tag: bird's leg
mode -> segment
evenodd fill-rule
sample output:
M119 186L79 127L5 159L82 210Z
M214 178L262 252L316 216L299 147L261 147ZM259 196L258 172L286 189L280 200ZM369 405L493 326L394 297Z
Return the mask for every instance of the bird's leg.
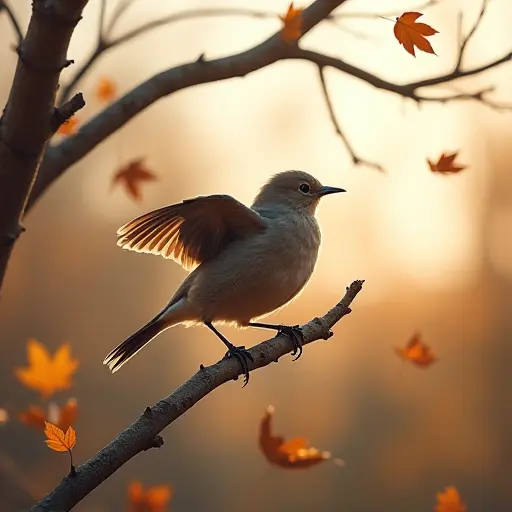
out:
M225 358L234 357L240 362L244 376L244 383L243 387L245 387L249 380L249 375L248 360L254 362L254 359L248 350L243 346L238 347L234 345L223 335L213 326L211 322L204 322L207 327L216 334L217 337L225 344L228 349L228 351L225 356Z
M292 355L298 354L293 360L297 360L302 354L303 335L299 325L291 326L276 324L272 324L249 322L248 326L267 329L277 330L278 334L283 334L290 338L293 343L294 351L293 349Z

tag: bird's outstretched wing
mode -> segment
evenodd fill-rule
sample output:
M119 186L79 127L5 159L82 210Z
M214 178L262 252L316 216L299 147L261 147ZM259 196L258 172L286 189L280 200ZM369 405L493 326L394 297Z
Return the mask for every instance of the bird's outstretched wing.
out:
M237 239L265 229L265 222L259 214L228 195L210 195L186 200L180 203L164 207L135 218L117 230L118 239L117 245L128 250L159 255L174 260L190 271L201 263L214 257L230 243Z

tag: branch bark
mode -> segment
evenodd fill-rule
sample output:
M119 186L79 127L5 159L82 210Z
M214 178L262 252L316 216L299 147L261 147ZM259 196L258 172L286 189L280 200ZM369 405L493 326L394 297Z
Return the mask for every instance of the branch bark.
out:
M279 61L289 59L310 61L323 73L329 67L357 78L379 89L394 93L417 102L436 102L445 103L450 101L475 100L495 109L510 109L511 105L500 104L489 99L488 95L492 90L491 86L469 93L464 92L442 96L430 96L420 93L421 89L450 84L461 78L476 75L512 61L512 51L508 51L498 58L478 66L461 68L461 63L469 40L481 22L485 8L481 14L461 45L452 70L427 79L403 84L387 81L342 59L284 43L278 33L252 49L224 58L209 60L201 59L169 69L150 78L106 108L87 123L74 135L47 150L40 172L27 206L27 212L51 183L103 141L157 100L186 88L207 83L244 76ZM323 19L333 19L341 14L331 14L334 9L345 1L316 0L303 14L306 32ZM348 138L345 133L343 139L354 162L380 168L376 163L366 161L354 151L348 142ZM342 131L333 111L329 110L336 131ZM321 87L325 96L327 88Z
M8 262L16 240L22 231L21 220L45 148L54 126L54 108L56 91L61 70L69 64L66 58L69 42L74 29L88 0L33 0L33 10L26 37L21 43L17 50L19 57L9 97L0 124L0 290L2 285Z
M146 409L137 420L122 432L111 442L85 463L76 468L76 476L66 476L57 487L32 508L32 512L68 511L78 503L129 460L139 453L148 449L161 446L164 442L159 433L216 388L229 381L238 378L242 371L237 360L225 359L209 367L201 367L197 373L167 397L153 406ZM350 305L362 288L364 281L359 280L353 282L347 289L344 298L321 318L315 318L301 327L305 345L320 339L327 339L333 334L330 330L339 320L351 312ZM249 364L250 371L265 367L293 350L292 342L288 337L279 335L249 349L255 361Z

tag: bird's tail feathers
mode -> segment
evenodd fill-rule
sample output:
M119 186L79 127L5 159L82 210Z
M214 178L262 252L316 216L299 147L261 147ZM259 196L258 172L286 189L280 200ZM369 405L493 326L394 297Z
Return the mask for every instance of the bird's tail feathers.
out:
M135 355L156 336L169 326L161 319L161 315L159 315L152 320L112 350L104 359L103 364L106 364L113 373L120 369L123 365Z

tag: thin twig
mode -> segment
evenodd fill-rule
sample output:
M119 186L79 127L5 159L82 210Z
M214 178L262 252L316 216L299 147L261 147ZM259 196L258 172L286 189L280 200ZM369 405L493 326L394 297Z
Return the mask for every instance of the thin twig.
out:
M160 432L200 401L204 397L223 384L241 375L241 367L236 359L224 359L218 363L207 367L203 367L193 376L167 397L143 412L138 419L122 432L111 442L85 463L76 468L76 475L72 477L65 477L57 487L32 508L32 512L44 512L60 510L69 510L137 454L153 446L161 446L162 442L154 442ZM364 281L354 281L347 290L340 302L320 318L315 318L301 327L305 345L317 340L329 338L333 334L330 330L339 320L351 312L350 305L362 288ZM249 362L249 370L252 371L269 365L293 350L293 343L287 336L279 335L251 348L250 352L255 362Z
M364 160L357 155L345 134L342 130L338 120L334 111L334 108L327 88L325 76L325 68L322 66L318 66L318 70L321 87L331 121L336 132L342 140L355 166L356 165L364 165L383 172L385 170L378 164Z
M102 45L104 38L104 26L105 22L106 4L106 0L101 0L100 6L100 10L98 26L98 45Z
M463 33L462 25L463 15L462 11L459 12L458 21L458 38L460 46L457 61L455 67L455 71L460 70L467 45L475 33L485 13L488 4L487 0L483 0L481 9L477 18L474 24L465 37L462 35Z
M334 13L330 15L330 18L335 19L360 19L377 20L382 17L390 18L395 17L400 15L404 11L391 11L377 14L373 13L351 12L346 12ZM442 0L428 0L408 9L408 11L422 11L428 8L439 4Z
M137 0L119 0L117 3L111 16L110 22L106 28L105 34L109 37L118 22L129 8Z
M6 0L0 0L0 14L3 9L9 18L16 35L18 46L22 42L23 38L23 34L19 23L12 9L9 5Z

